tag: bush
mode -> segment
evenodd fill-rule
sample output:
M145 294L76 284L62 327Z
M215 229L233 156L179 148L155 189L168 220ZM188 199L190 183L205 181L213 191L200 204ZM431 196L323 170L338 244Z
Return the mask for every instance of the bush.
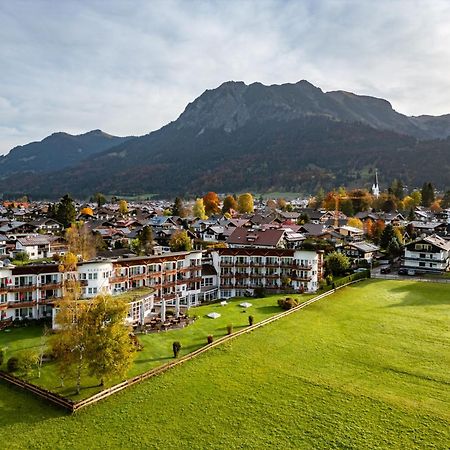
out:
M326 283L328 286L332 284L333 280L333 276L330 274L328 275L327 275L325 279Z
M19 368L20 372L26 376L27 376L31 375L32 371L36 368L38 364L39 358L38 354L36 352L29 350L31 351L25 351L20 354L19 364Z
M15 257L15 260L21 262L25 262L29 261L29 257L28 253L24 252L18 252Z
M19 359L16 357L12 357L8 359L7 364L7 371L11 373L15 372L19 370Z
M227 327L227 334L230 335L233 333L233 326L232 324L228 324Z
M3 364L4 360L4 351L0 349L0 367Z
M208 335L207 338L207 342L208 344L212 344L214 339L213 340L213 335Z
M299 303L296 299L289 297L286 298L278 300L278 304L282 309L287 310L288 310L295 307L299 305Z
M249 326L252 326L254 322L254 317L251 315L249 315L248 318Z
M257 298L262 298L266 297L266 291L264 287L256 287L254 290L254 297Z
M174 358L177 358L182 347L180 342L179 341L175 341L172 346L173 348Z

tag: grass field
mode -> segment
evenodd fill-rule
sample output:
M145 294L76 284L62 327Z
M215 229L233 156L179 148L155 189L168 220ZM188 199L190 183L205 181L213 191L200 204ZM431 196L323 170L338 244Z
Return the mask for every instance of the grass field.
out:
M128 374L128 378L149 370L154 367L164 364L173 358L172 345L173 341L180 341L182 345L180 356L187 354L205 345L210 334L217 338L224 336L227 332L227 325L232 324L235 331L248 326L248 316L253 315L255 323L283 311L276 303L281 294L259 299L245 299L252 303L252 307L245 309L239 306L244 299L236 299L229 301L227 305L214 304L201 306L190 310L191 315L197 314L198 318L194 323L183 329L174 330L138 336L144 347L142 351L137 352L135 361ZM105 388L98 386L98 380L85 375L82 381L82 390L79 396L75 395L75 388L74 381L66 380L65 387L61 388L55 363L46 363L43 368L41 378L32 376L28 381L73 399L78 399L87 397ZM38 352L41 340L42 329L38 327L32 327L11 329L8 333L0 331L0 348L6 349L5 366L7 359L11 356L19 354L21 350L33 349ZM211 312L217 312L222 315L217 319L211 319L205 316ZM305 294L292 296L302 301L309 299L312 295ZM108 382L106 386L123 381L118 379Z
M0 383L0 435L7 438L7 448L114 448L203 449L208 448L393 449L448 449L450 445L450 374L450 290L447 285L418 283L411 281L369 281L347 288L301 311L233 341L162 375L132 388L71 417L20 391Z

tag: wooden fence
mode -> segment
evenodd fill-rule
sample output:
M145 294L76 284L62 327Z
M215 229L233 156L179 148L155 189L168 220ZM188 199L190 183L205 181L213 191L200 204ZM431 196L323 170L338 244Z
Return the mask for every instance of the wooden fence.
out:
M0 372L0 378L41 397L52 403L63 407L72 413L95 403L133 385L163 373L170 369L186 362L224 343L244 334L251 332L296 312L332 294L338 290L363 280L358 279L328 291L308 300L293 308L270 317L255 324L242 329L229 335L224 336L182 357L160 366L115 385L100 392L86 399L76 402L70 400L39 387L19 379L3 372Z

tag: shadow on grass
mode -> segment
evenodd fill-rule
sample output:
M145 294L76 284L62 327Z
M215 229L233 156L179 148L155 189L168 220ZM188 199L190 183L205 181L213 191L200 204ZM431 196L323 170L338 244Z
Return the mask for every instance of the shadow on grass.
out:
M0 428L18 424L28 424L30 425L43 422L47 420L71 415L70 412L61 407L50 403L36 396L10 384L2 380L0 383L0 397L4 397L0 411Z
M278 306L276 305L265 305L267 306L262 306L258 307L258 306L255 307L255 311L259 313L269 315L273 315L284 311Z
M385 306L388 308L403 306L427 306L450 305L450 286L446 286L435 283L417 282L401 282L405 284L391 289L393 293L407 294L399 302Z
M135 365L139 365L148 363L153 362L164 362L168 360L173 359L173 355L171 356L163 356L152 358L145 359L139 360L135 360L134 363Z

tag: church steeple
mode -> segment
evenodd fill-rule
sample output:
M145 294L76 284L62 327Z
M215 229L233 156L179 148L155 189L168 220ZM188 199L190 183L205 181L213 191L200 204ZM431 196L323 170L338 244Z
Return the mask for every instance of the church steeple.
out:
M380 194L378 179L377 169L375 169L375 175L374 182L372 186L372 194L373 194L375 198L378 198Z

